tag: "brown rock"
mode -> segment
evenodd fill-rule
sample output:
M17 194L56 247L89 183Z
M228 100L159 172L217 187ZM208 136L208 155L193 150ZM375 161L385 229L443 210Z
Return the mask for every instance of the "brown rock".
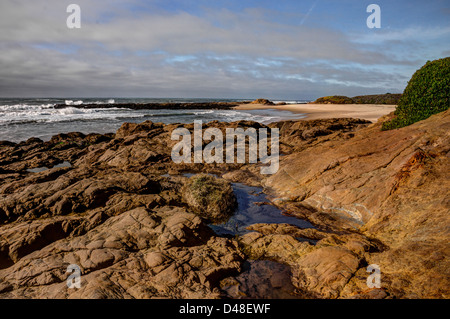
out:
M339 247L322 247L302 257L298 260L296 265L293 269L293 280L296 287L309 293L315 293L322 298L338 298L341 291L358 268L360 260L354 254L347 250Z
M289 204L293 211L298 207L309 207L310 212L320 212L324 224L334 224L348 229L353 228L389 247L382 252L366 256L367 262L379 265L383 276L384 287L389 295L400 297L441 298L448 296L449 263L443 256L448 255L449 204L447 199L450 186L448 154L450 150L450 137L448 133L450 126L450 111L446 111L402 129L381 132L381 122L356 131L351 139L329 140L313 147L306 147L295 153L282 158L279 172L267 179L266 186L274 189L285 200L278 203ZM347 248L360 255L366 244L355 242L346 243Z
M249 103L252 104L257 104L270 105L274 105L274 103L266 99L257 99Z
M0 298L147 298L158 297L181 298L217 298L223 295L241 297L269 295L272 288L280 287L277 273L264 277L266 269L240 275L244 258L276 261L290 268L289 280L303 298L448 298L448 240L449 140L449 110L405 128L387 132L380 132L381 122L371 125L365 121L350 119L337 119L310 121L285 121L269 125L279 128L282 154L279 173L267 178L259 175L258 165L240 164L174 164L170 158L172 130L178 127L193 129L193 125L181 124L164 125L147 122L140 124L124 124L116 134L59 134L47 143L34 138L20 144L0 142ZM216 237L204 221L225 218L232 213L233 201L231 188L225 180L208 177L202 195L193 200L193 192L184 183L185 177L163 177L165 173L181 174L187 171L215 173L231 181L262 185L274 198L274 203L291 215L310 220L318 229L302 229L286 224L256 224L248 228L251 232L236 240ZM68 264L78 264L82 271L82 289L67 289ZM368 264L378 264L381 270L381 289L367 289ZM216 121L204 126L223 130L227 127L268 127L261 124L245 121L222 123ZM250 285L254 276L264 278L265 285L253 290ZM64 161L71 162L71 167L55 168ZM36 174L27 169L49 167Z
M0 271L0 296L4 298L27 298L41 296L52 298L143 298L156 297L189 298L214 298L219 296L218 282L225 277L237 273L240 268L242 257L236 242L223 238L206 236L202 229L208 229L196 215L187 213L180 209L149 211L143 208L138 208L109 219L99 226L78 237L59 240L23 257L12 266ZM66 269L69 264L78 264L82 272L81 289L69 290L66 285ZM176 237L176 241L167 241L172 235Z
M288 266L268 260L251 260L244 264L243 272L237 276L233 277L227 277L220 282L221 288L227 298L240 299L296 299L302 297L295 293L295 288L291 282L291 272Z
M223 178L231 182L234 182L243 183L249 186L253 186L257 187L261 186L261 177L246 169L241 169L239 170L235 170L224 174L222 177Z

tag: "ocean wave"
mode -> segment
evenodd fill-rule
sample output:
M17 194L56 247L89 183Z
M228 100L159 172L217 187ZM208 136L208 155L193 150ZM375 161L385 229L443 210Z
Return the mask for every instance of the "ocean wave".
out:
M273 100L275 101L271 101L275 104L281 103L292 104L305 104L310 102L312 101L306 100Z
M203 110L205 111L201 110L203 111L198 111L193 113L193 115L197 115L210 114L215 112L215 110Z
M67 108L55 109L54 108L53 114L57 115L61 114L64 115L85 114L83 115L95 114L93 115L98 114L100 113L107 116L109 114L116 114L116 112L122 112L132 114L134 113L129 113L130 109L126 108L116 108L118 107L104 109L106 108L88 108L90 109L71 107L65 107Z
M113 118L93 118L59 119L34 119L36 120L30 119L19 120L9 121L0 121L0 126L4 126L4 127L20 125L35 124L59 124L70 123L76 125L76 123L87 123L91 122L100 123L105 123L105 121L116 121L138 119L143 119L145 116L139 116L131 118L129 117L124 117L118 116Z
M78 106L84 104L94 104L98 105L111 104L115 104L115 100L113 99L109 99L105 101L87 101L85 102L82 100L75 101L71 100L65 100L65 105L70 106L75 105L73 106Z
M77 101L69 100L65 100L65 105L71 106L72 105L82 105L83 103L83 101L81 100Z
M54 104L42 104L38 105L20 104L14 104L10 105L0 105L0 112L15 111L22 111L33 110L50 109L54 108Z
M36 107L23 109L17 108L10 108L6 111L2 112L0 110L0 124L13 124L36 123L48 123L65 122L85 120L106 120L125 119L142 118L147 114L134 112L127 109L118 108L106 109L82 109L74 107L70 107L59 109L50 108L46 109Z
M30 105L24 104L15 104L13 105L4 105L0 106L0 124L23 123L48 123L65 122L85 120L119 120L148 119L165 122L165 121L172 122L178 118L183 122L189 122L189 118L192 118L192 122L196 119L201 119L205 121L212 120L216 120L230 122L242 120L247 120L266 123L276 120L280 118L280 111L274 112L262 111L222 110L191 110L187 111L179 110L132 110L125 108L114 107L112 108L92 108L88 109L69 106L59 109L55 109L53 104Z
M162 113L146 114L146 116L151 117L164 117L181 116L191 116L198 115L198 114L191 112L178 112L176 113Z
M115 104L115 100L113 99L109 99L106 101L95 101L91 102L91 101L85 103L88 104L95 104L99 105L108 104Z

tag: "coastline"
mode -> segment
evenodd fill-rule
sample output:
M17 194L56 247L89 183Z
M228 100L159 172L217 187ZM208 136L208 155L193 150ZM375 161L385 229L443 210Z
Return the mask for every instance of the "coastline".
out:
M236 110L247 110L270 109L289 111L296 114L300 113L305 115L302 120L328 119L333 118L356 118L363 119L375 122L381 117L395 111L396 105L368 104L301 104L279 105L249 104L241 104L238 106L232 108Z
M61 104L61 99L47 99L43 101L36 99L17 99L3 102L0 112L0 140L19 142L34 137L47 141L53 136L61 133L80 132L84 134L97 133L102 134L114 132L125 122L140 123L146 120L168 124L179 122L188 123L200 118L205 122L214 121L231 122L245 120L268 124L279 121L327 119L334 118L357 118L376 122L378 118L391 112L396 108L392 105L373 105L357 104L353 105L319 104L302 104L272 105L265 105L263 99L260 105L249 101L212 100L196 99L187 100L151 99L142 100L130 99L122 99L109 103L113 100L90 99L84 98L71 105Z

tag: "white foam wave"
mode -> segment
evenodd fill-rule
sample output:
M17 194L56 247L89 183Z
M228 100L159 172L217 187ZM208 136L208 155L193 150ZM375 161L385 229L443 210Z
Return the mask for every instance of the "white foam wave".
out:
M20 111L33 110L50 109L54 107L54 104L45 104L37 105L19 104L16 104L12 105L0 105L0 112L5 111L3 112L12 111Z
M95 104L99 105L108 104L115 104L115 100L113 99L109 99L105 101L95 101L91 102L91 101L86 102L87 105L88 104ZM65 105L70 106L78 106L84 104L85 102L82 100L75 101L71 100L65 100Z
M106 101L100 101L86 102L86 104L94 104L98 105L109 104L115 104L115 100L113 99L109 99Z
M275 101L276 100L272 101L275 104L281 103L285 103L289 105L292 104L305 104L311 101L305 100L281 100Z
M216 111L212 110L201 110L203 111L197 111L192 113L195 115L197 115L210 114Z
M217 115L226 121L230 122L246 120L264 123L272 122L274 117L270 116L262 115L253 113L245 112L244 112L240 110L226 110L224 111L219 111L218 110Z
M86 109L73 107L69 106L61 109L55 109L53 104L46 105L4 105L0 106L0 124L12 124L16 123L43 122L51 123L84 120L118 119L137 118L145 116L145 114L141 112L132 112L128 109L119 108L97 109Z
M243 120L248 120L263 123L267 123L283 119L287 115L280 115L281 111L271 112L266 110L262 111L222 110L160 110L133 110L121 108L91 108L93 109L78 108L76 104L60 109L54 109L55 104L28 105L26 104L15 104L13 105L0 105L0 125L20 124L31 123L55 123L59 122L63 123L81 121L110 121L114 122L123 120L124 121L143 118L155 118L155 121L172 122L176 119L176 121L185 122L190 122L197 118L207 121L212 120L231 122Z
M83 101L81 100L76 101L70 100L65 100L65 105L71 106L72 105L82 105L83 103Z

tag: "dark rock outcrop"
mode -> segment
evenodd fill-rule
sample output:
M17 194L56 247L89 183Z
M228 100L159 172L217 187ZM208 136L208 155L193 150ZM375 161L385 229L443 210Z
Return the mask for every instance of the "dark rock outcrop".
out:
M272 101L265 99L257 99L249 103L251 104L255 104L270 105L275 105Z

